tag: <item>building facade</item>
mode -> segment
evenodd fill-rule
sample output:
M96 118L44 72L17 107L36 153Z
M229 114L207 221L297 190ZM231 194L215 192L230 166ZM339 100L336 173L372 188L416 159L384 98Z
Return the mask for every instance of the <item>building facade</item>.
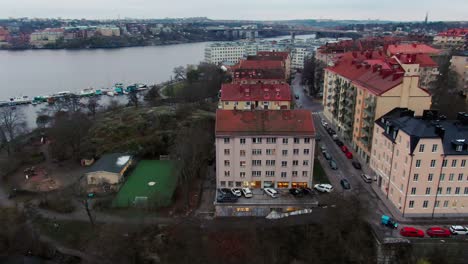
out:
M315 130L311 112L304 110L281 110L245 111L217 110L216 119L216 175L218 188L237 187L261 188L268 187L281 188L304 187L311 187L314 157L315 137Z
M220 98L218 106L219 109L232 110L284 110L291 109L291 103L292 99L290 87L288 84L238 84L232 83L234 84L223 84L220 93Z
M324 76L324 94L323 98L324 114L337 129L342 138L350 143L353 149L364 159L369 163L374 123L375 119L396 107L407 107L413 110L418 114L422 114L422 110L430 108L431 102L430 92L418 86L420 69L418 64L403 64L399 61L392 58L378 59L378 54L369 54L366 59L357 59L352 55L344 57L332 67L326 68Z
M458 82L457 86L460 92L465 96L466 100L468 100L468 51L464 51L452 56L451 61L451 68L457 75L457 82Z
M441 32L434 37L433 44L439 46L443 48L454 48L463 49L467 47L468 29L468 28L459 28L455 29L450 29L446 31L442 32Z
M402 215L409 217L451 217L468 216L468 167L466 163L468 159L468 114L459 112L457 120L449 121L438 115L433 111L425 111L422 117L414 117L414 112L408 109L396 108L380 118L375 122L372 152L370 167L376 173L380 190L393 204Z
M30 38L30 44L34 46L43 46L47 44L52 44L56 43L59 39L63 39L64 35L64 29L60 28L50 28L42 30L31 33Z

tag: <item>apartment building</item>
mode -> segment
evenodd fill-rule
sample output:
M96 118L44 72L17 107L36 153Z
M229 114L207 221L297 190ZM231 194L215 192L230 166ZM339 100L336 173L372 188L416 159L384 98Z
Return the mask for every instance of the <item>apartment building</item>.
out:
M120 36L120 28L116 26L114 26L108 25L110 26L105 26L97 27L97 30L96 30L100 35L108 37L115 36Z
M364 54L364 58L358 56L359 53L346 53L331 67L325 68L324 81L324 94L323 98L324 114L337 129L337 133L351 144L352 148L364 159L369 163L373 128L375 119L396 107L407 107L420 115L424 109L428 109L431 104L431 96L429 92L419 86L420 70L419 64L405 64L396 58L382 58L383 52L372 51Z
M42 30L31 33L30 38L30 44L34 46L43 46L47 44L51 44L56 43L56 41L64 37L64 29L60 28L49 28Z
M306 110L279 110L247 111L219 110L218 109L216 115L216 175L218 188L231 187L242 187L259 188L270 187L279 188L308 187L312 186L313 159L315 143L315 129L311 112Z
M439 46L443 48L457 48L462 49L466 47L467 45L468 32L468 28L456 28L454 29L450 29L446 31L438 33L434 38L433 40L433 44Z
M223 84L220 93L220 98L218 106L219 109L232 110L273 110L290 109L292 99L290 87L288 84L264 84L260 83L252 84L240 84L233 83L229 84Z
M456 54L452 56L451 61L451 69L456 73L458 78L457 79L458 82L457 87L461 93L465 96L466 100L468 100L468 51L464 51Z
M234 64L239 62L239 60L248 55L246 51L248 48L246 44L239 42L224 42L222 43L215 43L208 45L205 49L205 62L215 64L226 62ZM255 51L254 55L256 53L256 49Z
M402 215L408 217L455 217L468 216L468 168L467 164L468 156L468 113L458 113L457 120L446 120L435 111L424 111L423 116L415 117L414 112L406 108L396 108L376 120L373 133L373 142L370 166L378 177L377 183L381 191L393 204Z
M274 60L241 60L239 63L231 67L231 70L233 79L233 83L240 83L247 84L260 83L258 82L271 84L278 83L285 83L288 75L286 74L284 61Z
M286 79L290 79L291 69L291 64L292 60L290 52L286 51L278 52L280 51L259 51L256 56L250 56L246 59L249 60L273 60L282 61L284 64L285 74Z

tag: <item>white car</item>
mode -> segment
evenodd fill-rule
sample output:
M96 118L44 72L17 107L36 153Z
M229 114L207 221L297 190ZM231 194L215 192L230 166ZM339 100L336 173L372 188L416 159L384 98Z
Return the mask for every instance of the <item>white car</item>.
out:
M327 127L328 125L328 123L323 119L322 118L321 123L323 127Z
M449 228L451 233L455 235L468 235L468 227L458 226L460 225L454 225L456 226L452 226Z
M333 189L333 186L329 184L316 184L315 186L314 184L314 189L318 190L317 191L330 193Z
M273 198L277 198L278 197L278 193L275 189L271 188L264 188L264 191L265 193Z
M232 194L238 197L241 197L242 195L241 190L238 188L231 188L231 190Z
M250 198L254 196L253 195L252 191L248 188L243 188L241 189L243 194L246 198Z

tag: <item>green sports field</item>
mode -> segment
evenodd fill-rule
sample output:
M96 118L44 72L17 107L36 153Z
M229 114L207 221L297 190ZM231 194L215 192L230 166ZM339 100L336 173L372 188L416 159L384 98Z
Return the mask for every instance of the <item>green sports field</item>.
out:
M172 196L177 184L176 176L173 175L173 170L174 164L172 161L158 160L141 160L132 173L127 179L123 187L121 188L113 202L113 207L127 207L135 205L135 199L137 196L137 201L143 201L145 205L152 207L166 206L170 205Z

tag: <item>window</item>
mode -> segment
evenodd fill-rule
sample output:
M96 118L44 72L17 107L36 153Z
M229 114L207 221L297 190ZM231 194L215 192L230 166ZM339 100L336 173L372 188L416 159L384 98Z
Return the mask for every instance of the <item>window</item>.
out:
M303 177L307 177L308 175L308 171L303 171L302 174Z
M225 177L229 177L230 175L230 171L224 171L224 175Z
M310 151L309 149L304 149L304 155L308 155Z
M240 161L240 167L245 167L246 165L246 161Z
M244 172L240 172L240 178L245 178L246 177L246 173Z
M458 181L462 181L463 179L463 173L459 173L458 177Z
M431 182L432 182L433 178L433 173L429 173L428 177L428 181Z
M226 155L230 155L230 149L224 149L224 154Z
M446 167L447 165L447 161L445 158L442 163L442 167Z
M299 153L299 149L293 149L293 153L294 155L298 155Z
M442 187L438 187L437 192L437 194L442 194Z
M466 166L466 160L464 159L465 160L461 160L461 164L460 167L463 168Z
M224 166L225 166L229 167L230 165L230 161L229 160L225 160L224 162Z
M230 138L224 138L224 142L225 144L229 144L230 142Z
M428 207L428 203L430 203L426 200L424 201L423 202L423 208L427 208Z
M424 152L425 145L424 144L420 144L419 148L419 152Z
M431 189L432 188L428 187L427 186L425 194L428 195L430 195Z
M411 190L411 195L415 195L416 193L416 189L414 186Z
M464 193L465 195L468 194L468 187L465 187L464 189Z
M275 160L266 160L266 166L275 166Z
M431 168L434 168L436 165L436 160L431 160L430 165Z
M448 200L447 200L445 201L444 202L443 207L448 207Z
M261 175L261 171L252 171L252 177L260 177Z
M310 144L310 138L304 138L304 143L308 144L309 142Z
M275 171L266 171L266 177L274 177L275 175Z
M412 200L410 201L409 202L409 208L414 208L414 201Z
M238 181L235 182L236 187L241 187L242 186L242 182Z
M446 192L446 194L451 194L451 187L447 187Z
M453 181L454 179L454 173L450 173L449 176L449 181Z
M267 144L275 144L276 142L276 138L267 138Z
M421 160L416 160L416 168L419 168L421 165Z
M245 138L241 138L240 140L240 144L242 144L242 145L246 143L246 139Z
M281 178L286 178L287 176L287 172L281 172Z
M292 171L292 177L297 177L298 176L298 172L296 171Z
M252 138L252 143L257 144L261 144L262 142L262 138Z
M284 143L282 144L288 144L288 138L283 138L282 142Z
M262 154L262 150L260 149L252 149L252 155L261 155Z
M275 155L276 151L275 149L267 149L266 152L267 155Z
M304 160L303 162L303 166L308 166L309 165L309 161L308 160Z
M253 160L252 162L252 166L261 166L261 160Z
M294 144L299 144L300 139L298 138L294 138Z
M445 173L441 173L440 176L440 181L444 181L445 179Z
M438 199L436 202L435 200L435 205L434 205L437 209L439 207L440 203L440 202Z
M288 152L288 150L282 150L282 154L283 156L287 156Z
M456 195L460 194L460 187L456 187L455 189L455 193Z
M413 179L413 181L417 182L419 177L419 174L414 174Z
M228 187L233 187L233 182L232 181L228 181Z
M432 152L437 152L438 145L437 144L433 144L432 147Z
M220 183L221 187L225 187L226 185L226 181L220 181Z
M246 151L244 150L240 150L240 156L243 157L246 155Z
M452 160L451 167L456 167L457 161L458 160Z
M293 160L293 166L298 166L298 160Z
M283 167L287 167L287 161L282 161L281 166Z

